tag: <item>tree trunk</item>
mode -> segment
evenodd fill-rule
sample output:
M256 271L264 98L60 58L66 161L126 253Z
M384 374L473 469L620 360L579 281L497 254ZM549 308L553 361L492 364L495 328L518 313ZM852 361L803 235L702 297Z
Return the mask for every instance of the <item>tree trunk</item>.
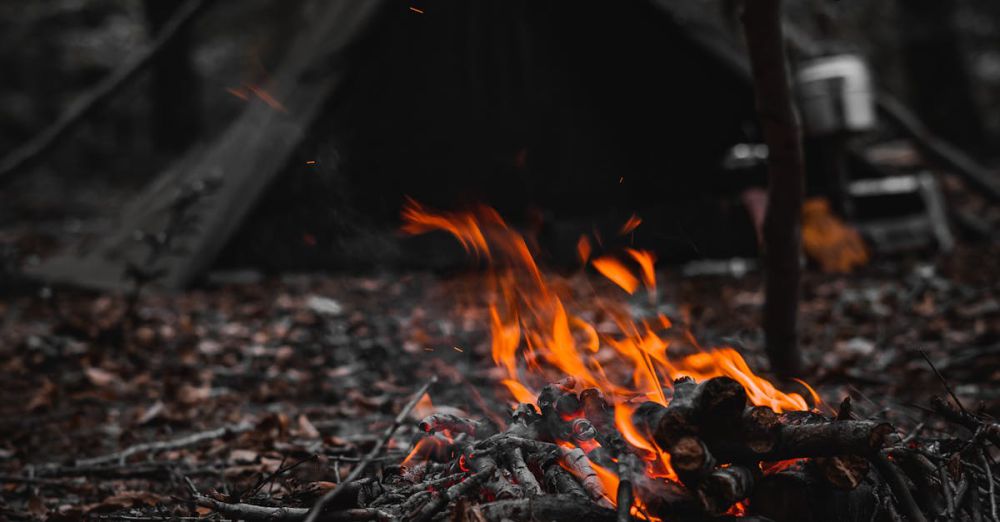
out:
M980 114L974 101L972 83L960 46L960 38L956 24L957 3L938 0L907 0L899 3L904 62L906 67L911 98L918 114L928 127L946 139L981 154L985 147L985 135Z
M765 300L763 320L767 351L773 370L780 375L788 377L799 375L803 369L797 334L797 314L800 275L801 215L804 182L801 129L791 96L781 23L781 0L748 0L745 5L742 21L749 51L758 115L769 150L768 173L768 201L763 230L763 252L765 268Z
M199 133L201 109L199 101L198 78L191 63L192 43L190 26L184 26L166 46L153 63L151 89L152 133L155 148L169 152L183 151ZM181 4L181 0L145 0L145 10L150 32L155 37Z

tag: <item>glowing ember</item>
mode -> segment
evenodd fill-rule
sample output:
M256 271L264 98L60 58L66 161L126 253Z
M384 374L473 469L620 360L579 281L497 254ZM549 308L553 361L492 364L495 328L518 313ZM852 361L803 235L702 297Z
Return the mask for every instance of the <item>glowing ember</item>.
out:
M638 456L644 460L649 478L677 479L670 465L670 455L633 425L631 416L640 402L651 401L666 406L673 380L685 376L699 381L725 375L744 385L751 404L770 407L777 412L807 410L811 407L802 395L780 391L769 381L755 374L736 350L728 347L701 348L689 331L677 327L664 315L635 320L626 302L617 302L596 295L578 296L554 277L543 276L523 237L509 226L494 209L482 206L467 212L434 212L413 201L408 201L402 213L405 233L419 234L437 230L451 233L469 253L488 263L487 291L493 360L506 376L501 382L517 403L536 403L541 386L571 376L573 385L600 390L614 408L614 425ZM598 272L632 295L641 281L653 299L656 291L655 257L652 252L628 248L623 257L638 266L637 275L615 255L603 255L589 261ZM592 463L609 499L615 500L618 475ZM581 262L585 264L591 255L591 242L583 236L576 246ZM623 234L633 231L642 221L633 215L621 230ZM589 450L580 442L558 441L561 445ZM809 389L815 405L819 398ZM585 441L588 446L597 446L595 441Z

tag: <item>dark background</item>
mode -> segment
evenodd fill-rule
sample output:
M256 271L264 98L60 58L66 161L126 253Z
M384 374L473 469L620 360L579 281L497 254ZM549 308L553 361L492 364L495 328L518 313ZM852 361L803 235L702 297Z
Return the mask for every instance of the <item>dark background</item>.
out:
M553 258L564 257L581 231L617 227L634 211L648 221L637 241L654 244L665 260L754 254L753 230L738 197L743 188L764 183L760 171L736 177L720 169L721 156L733 143L758 140L750 91L685 35L679 25L649 2L477 2L438 0L395 8L355 56L348 88L328 105L295 157L224 252L219 264L270 269L357 266L383 255L377 247L355 246L357 239L392 231L404 194L438 207L455 208L482 201L496 206L513 221L547 236ZM42 162L0 185L0 240L17 260L49 254L82 236L100 234L124 202L189 147L212 140L247 103L226 90L265 81L306 16L306 1L215 1L152 68L48 152ZM788 15L808 34L870 58L878 85L909 103L931 127L985 163L996 166L1000 127L1000 6L987 1L791 2ZM119 0L22 2L0 1L0 151L5 152L39 132L76 98L146 41L179 2L168 0ZM697 2L740 41L733 2Z

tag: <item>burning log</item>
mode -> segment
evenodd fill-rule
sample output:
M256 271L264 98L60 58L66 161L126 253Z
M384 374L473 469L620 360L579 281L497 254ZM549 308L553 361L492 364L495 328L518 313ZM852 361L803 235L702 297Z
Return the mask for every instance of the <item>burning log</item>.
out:
M749 468L738 465L733 465L728 467L716 469L702 481L697 491L702 508L708 513L717 516L726 512L736 503L747 497L752 492L755 482L754 472Z
M514 448L507 454L510 467L517 482L522 488L526 496L531 497L535 497L542 494L541 486L525 462L521 448Z
M705 381L697 385L690 379L680 379L674 382L674 395L669 405L664 407L656 403L648 402L640 406L633 415L633 423L664 448L672 448L682 437L704 435L708 436L719 431L727 431L739 426L747 403L747 394L742 385L729 377L717 377Z
M671 465L682 482L690 487L697 487L701 480L716 468L716 461L702 440L696 437L683 437L669 449L671 457Z

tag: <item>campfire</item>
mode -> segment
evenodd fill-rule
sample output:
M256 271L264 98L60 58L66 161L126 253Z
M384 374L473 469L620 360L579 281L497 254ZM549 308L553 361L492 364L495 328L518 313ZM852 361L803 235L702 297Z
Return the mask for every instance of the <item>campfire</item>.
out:
M580 296L541 270L524 237L488 206L458 213L434 212L411 200L403 211L404 231L412 235L444 230L454 236L470 255L485 266L482 294L488 301L492 354L502 394L509 399L509 411L473 418L434 408L425 386L401 412L389 435L414 411L420 413L419 435L405 459L384 471L381 481L358 480L363 464L312 508L306 520L323 518L333 506L364 505L333 519L384 519L429 520L443 515L451 505L466 520L606 520L686 520L745 515L746 501L761 480L782 470L799 469L834 487L853 490L869 472L869 462L880 462L879 450L895 437L889 424L852 419L849 400L834 413L805 382L792 383L801 391L785 391L752 371L737 350L729 347L702 347L691 333L664 314L634 318L626 299L612 299L599 292ZM615 252L616 238L580 237L579 258L621 289L611 295L637 294L641 285L652 303L658 298L653 253L627 247ZM201 503L230 514L234 507L197 494ZM634 217L621 229L622 240L642 221ZM606 253L592 258L595 242Z

